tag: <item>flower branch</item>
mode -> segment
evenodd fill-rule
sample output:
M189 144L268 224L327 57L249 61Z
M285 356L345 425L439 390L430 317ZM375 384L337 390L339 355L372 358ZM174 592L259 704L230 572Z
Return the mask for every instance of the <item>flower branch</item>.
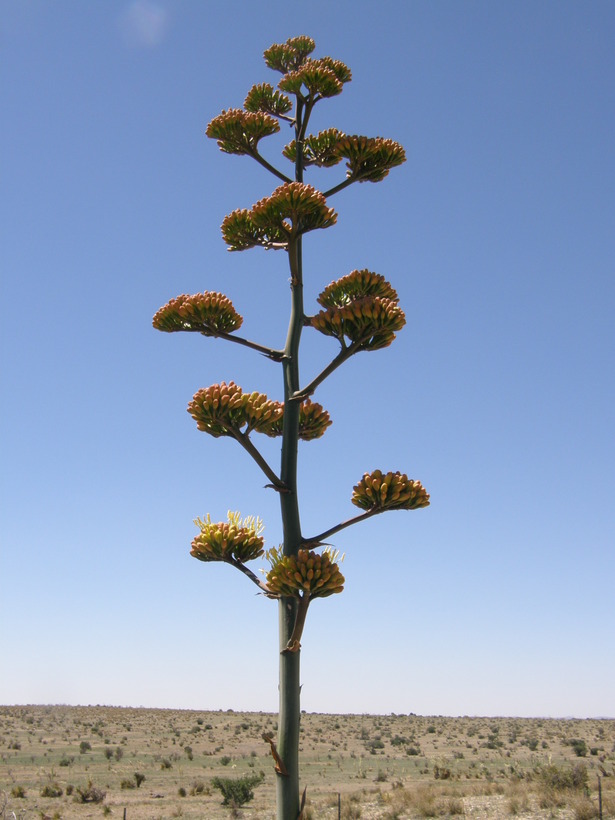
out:
M328 529L321 533L313 537L304 539L302 546L306 549L311 550L322 546L328 538L337 533L350 526L370 518L377 514L384 512L384 509L373 509L356 516Z
M224 559L224 562L229 564L243 573L250 580L269 598L277 598L277 595L273 595L266 584L242 562L234 558L230 557Z
M283 182L287 183L293 180L277 169L272 165L256 150L250 153L250 154L258 163Z
M236 343L254 350L275 362L281 362L284 357L284 350L277 350L259 344L250 340L237 336L221 332L222 333L211 334L212 336Z
M349 346L344 345L342 349L334 359L324 368L322 372L318 375L304 388L291 396L292 401L303 400L312 395L316 389L325 379L358 350L360 346L360 342L354 342Z
M267 462L251 440L248 434L235 429L229 428L229 431L233 437L246 451L258 465L270 481L273 488L280 492L284 492L287 490L286 486Z

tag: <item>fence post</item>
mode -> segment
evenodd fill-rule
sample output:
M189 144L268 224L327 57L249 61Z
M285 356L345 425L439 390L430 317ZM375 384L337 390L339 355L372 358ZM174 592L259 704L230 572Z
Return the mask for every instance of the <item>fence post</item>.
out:
M338 820L341 820L341 793L338 793Z
M600 820L603 820L602 797L601 778L602 777L598 776L598 792L599 812L599 816Z

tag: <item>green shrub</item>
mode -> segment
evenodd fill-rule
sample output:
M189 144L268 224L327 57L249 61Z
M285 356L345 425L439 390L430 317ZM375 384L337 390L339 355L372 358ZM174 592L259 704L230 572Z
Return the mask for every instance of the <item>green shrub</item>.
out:
M241 777L236 779L214 777L211 782L213 788L220 790L224 798L223 805L229 805L233 807L239 807L252 800L254 796L254 788L260 784L264 779L264 775L262 774Z
M11 789L11 794L13 798L26 798L26 793L24 786L16 786Z
M585 741L581 739L573 739L568 743L573 749L575 753L578 757L586 757L588 749Z
M230 763L232 758L230 756L226 755L220 759L221 766L222 765L227 767Z
M566 791L566 790L588 792L588 774L585 764L578 764L567 769L552 764L550 765L537 767L534 771L534 775L539 782L544 786L557 792Z
M45 784L40 793L42 797L57 798L62 796L63 792L62 788L56 783Z

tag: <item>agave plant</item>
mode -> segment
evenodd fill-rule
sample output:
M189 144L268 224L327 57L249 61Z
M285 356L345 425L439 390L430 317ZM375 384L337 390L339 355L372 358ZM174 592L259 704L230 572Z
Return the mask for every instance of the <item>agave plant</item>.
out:
M291 286L290 320L285 344L276 350L238 335L243 319L227 297L214 291L174 297L154 315L153 326L162 332L191 332L221 338L258 351L281 367L282 397L274 400L259 392L246 392L232 381L198 389L187 408L200 430L214 437L233 437L258 464L279 496L284 544L265 551L261 520L229 512L227 522L213 522L210 515L196 521L199 532L192 542L191 554L201 562L221 561L241 571L268 598L277 600L280 610L280 708L277 743L268 735L277 775L277 820L296 820L304 815L305 789L301 797L299 774L300 689L299 673L301 637L310 601L342 592L345 583L339 567L339 554L325 542L334 534L360 521L389 510L413 510L428 506L430 497L420 483L399 472L367 471L354 488L351 501L362 512L309 537L301 531L297 487L297 441L321 438L332 423L328 412L311 398L319 385L353 354L388 348L406 322L396 291L381 274L365 269L351 271L325 287L317 299L322 310L310 316L304 311L302 242L305 234L334 226L338 216L327 200L354 182L379 182L406 160L403 147L389 138L348 135L333 127L312 135L307 129L314 106L321 100L338 95L352 78L350 69L338 59L312 56L316 45L310 37L300 36L272 46L264 52L266 66L281 75L276 88L265 81L250 88L242 108L228 108L212 119L206 131L224 153L251 157L280 182L273 192L250 207L234 210L222 222L222 236L229 250L236 252L259 247L287 254ZM326 367L305 385L298 380L301 333L310 328L338 340L339 348ZM280 151L292 168L286 171L273 165L260 153L261 142L279 133L281 121L292 126L295 138ZM304 182L304 172L311 166L333 169L345 160L346 175L323 192ZM281 461L277 468L268 463L251 437L256 433L281 438ZM245 564L265 555L271 568L262 579Z

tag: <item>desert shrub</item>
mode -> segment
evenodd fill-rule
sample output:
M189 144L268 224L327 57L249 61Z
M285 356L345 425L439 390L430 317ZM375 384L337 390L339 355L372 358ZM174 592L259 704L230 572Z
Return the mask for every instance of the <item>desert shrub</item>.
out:
M170 760L168 758L164 758L161 762L160 766L161 770L170 769L172 768L172 764Z
M390 742L392 746L400 746L409 743L409 742L408 738L402 736L396 735L395 736L391 738Z
M517 815L529 811L529 798L526 790L516 785L510 791L508 802L508 810L511 815Z
M80 755L92 750L91 744L87 741L81 741L80 743L80 748L79 746Z
M254 788L260 784L264 779L264 775L262 774L246 776L235 779L216 777L212 779L211 784L213 788L220 790L223 796L223 805L228 805L234 807L239 807L252 800L254 796Z
M349 800L342 801L341 816L342 820L359 820L361 817L361 808L356 797L352 796Z
M62 788L56 783L49 783L42 788L40 793L42 797L53 798L57 798L62 796L63 792Z
M567 769L552 764L550 765L537 767L534 771L535 779L545 787L558 791L572 790L588 792L588 775L586 766L582 764L578 764Z
M444 808L447 816L460 816L465 814L463 802L460 798L450 797L446 802Z
M586 742L581 739L573 739L569 741L569 745L573 748L573 750L578 757L585 757L588 751Z
M434 767L434 779L448 780L451 776L451 772L449 768L445 767L441 767L436 764Z
M121 781L120 788L123 790L131 789L135 789L136 787L136 783L131 779L124 779Z
M116 748L114 752L114 756L117 762L118 761L119 762L122 758L124 754L124 752L122 748L118 746Z
M66 787L66 794L67 796L71 796L72 795L74 790L74 786L72 784L68 784Z
M75 802L84 803L101 803L104 799L106 795L106 792L94 786L91 780L89 781L86 787L76 787L74 798Z
M220 764L224 766L228 766L230 763L232 758L230 756L226 755L220 759Z
M410 756L417 756L421 754L420 748L416 746L408 746L406 749L406 754Z
M207 789L203 781L197 780L199 781L194 781L191 787L190 791L190 795L193 796L204 794L208 794L210 789Z
M381 770L379 770L376 776L375 781L376 782L386 782L388 778L388 777L387 773Z
M182 787L179 787L178 792L178 796L183 798L187 796L187 792L186 788Z
M104 753L105 756L107 760L110 760L113 756L113 750L109 748L105 748Z
M573 803L574 816L575 820L591 820L600 816L598 808L588 797L576 799Z
M144 774L137 772L136 771L134 775L136 786L137 788L141 788L140 787L145 780L146 778Z
M187 756L189 760L193 760L193 751L192 747L188 746L184 746L184 752Z
M11 788L11 794L13 798L25 798L26 794L25 787L18 785Z

